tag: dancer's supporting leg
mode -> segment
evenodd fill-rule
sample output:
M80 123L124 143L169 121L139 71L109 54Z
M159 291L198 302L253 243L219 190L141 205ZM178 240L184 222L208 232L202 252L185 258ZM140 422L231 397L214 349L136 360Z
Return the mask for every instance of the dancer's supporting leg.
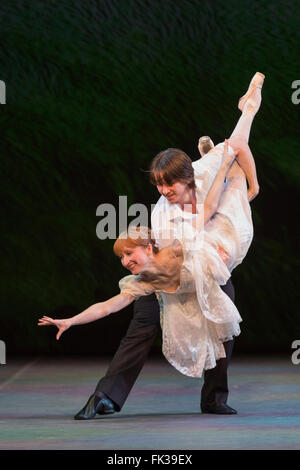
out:
M133 307L133 318L127 331L118 348L104 377L99 381L93 394L89 399L86 405L75 415L75 420L92 419L98 414L108 414L116 411L120 411L145 362L152 345L159 330L160 318L159 305L155 295L151 295L142 297L135 301Z
M134 306L134 317L130 324L125 336L122 340L118 349L114 356L104 377L98 382L95 393L97 394L102 392L114 402L116 411L120 411L124 404L147 358L156 336L159 330L159 304L154 294L142 297L135 301Z
M229 393L228 380L228 369L234 346L234 339L223 343L226 355L226 358L224 358L217 360L215 368L204 371L204 381L201 393L201 408L202 412L226 414L236 414L236 410L227 405L227 401ZM234 288L230 277L225 286L220 286L223 291L227 294L234 304L235 298Z
M204 383L201 394L201 410L205 413L212 413L233 414L236 412L227 405L228 392L228 386L227 371L232 353L234 344L234 340L223 343L226 354L226 358L218 360L215 368L204 371ZM245 175L243 171L236 161L232 165L227 175L230 187L238 189L247 194L247 185ZM228 295L230 299L234 302L234 291L230 278L225 286L220 286L224 292ZM248 149L248 145L245 139L242 139L241 146L241 151L246 153Z

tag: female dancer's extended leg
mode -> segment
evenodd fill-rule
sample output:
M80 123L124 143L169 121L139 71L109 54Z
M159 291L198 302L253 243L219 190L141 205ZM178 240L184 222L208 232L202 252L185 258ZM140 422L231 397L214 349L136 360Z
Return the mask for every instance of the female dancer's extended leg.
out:
M247 179L249 187L248 192L248 198L249 202L259 193L259 186L257 178L255 162L251 151L248 145L249 137L253 120L260 107L261 101L261 91L264 80L264 75L258 72L252 78L247 93L240 99L238 108L242 111L242 113L228 141L231 147L238 152L236 159L243 170ZM204 136L199 139L198 149L202 156L215 146L208 136ZM234 167L235 169L237 164L235 161Z
M248 197L249 202L259 193L259 186L257 178L255 162L251 151L248 144L253 119L260 107L261 101L261 91L264 80L264 75L258 72L257 72L252 79L247 92L239 101L239 109L243 112L229 140L229 144L236 150L238 150L237 160L243 169L249 184ZM231 175L238 172L235 162Z
M242 175L247 190L245 175L248 181L249 187L247 195L249 202L256 197L259 191L259 186L257 178L255 162L252 153L248 144L245 138L237 135L230 138L228 142L234 150L238 151L237 159L238 163L235 161L227 174L226 178L229 179L234 176L239 176L239 179Z
M249 140L250 132L253 120L260 107L261 101L261 90L263 85L264 79L264 75L258 72L257 72L252 79L249 86L248 90L244 96L240 99L239 104L239 109L243 112L234 130L231 135L231 137L236 136L241 136L245 138L248 144Z

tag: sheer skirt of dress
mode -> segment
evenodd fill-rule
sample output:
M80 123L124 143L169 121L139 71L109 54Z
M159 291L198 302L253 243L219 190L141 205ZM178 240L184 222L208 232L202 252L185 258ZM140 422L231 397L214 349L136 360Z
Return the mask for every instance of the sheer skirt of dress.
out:
M251 243L253 235L253 230L250 207L246 196L243 192L232 188L228 185L223 193L217 213L208 223L202 237L191 240L187 243L182 241L184 257L180 275L180 286L176 292L171 294L160 291L159 298L161 309L161 323L163 335L163 353L169 362L180 372L191 377L201 377L204 370L215 368L217 360L226 357L223 342L227 341L240 334L239 324L242 320L237 308L227 295L223 292L220 286L225 284L231 275L231 271L244 259ZM138 276L128 276L119 282L121 291L130 293L137 298L141 295L146 295L154 291L153 287L144 282L138 282ZM218 245L222 247L229 254L229 260L226 265L217 252Z

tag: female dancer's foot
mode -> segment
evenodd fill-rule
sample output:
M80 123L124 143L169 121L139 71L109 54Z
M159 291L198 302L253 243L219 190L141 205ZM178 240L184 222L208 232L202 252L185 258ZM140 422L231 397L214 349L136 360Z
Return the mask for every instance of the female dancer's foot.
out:
M254 76L251 81L248 89L245 95L242 96L239 101L238 108L243 112L252 112L256 113L259 109L261 102L261 91L263 84L265 76L261 73L257 72Z

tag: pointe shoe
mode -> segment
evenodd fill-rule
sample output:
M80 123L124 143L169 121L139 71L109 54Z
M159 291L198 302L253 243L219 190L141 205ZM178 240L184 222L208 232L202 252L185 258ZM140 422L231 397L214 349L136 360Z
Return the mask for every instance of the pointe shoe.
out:
M201 155L202 156L209 152L214 146L214 144L210 138L211 137L205 136L201 136L198 142L198 148L199 152Z
M254 94L255 90L260 89L262 88L265 76L261 73L257 72L253 77L248 88L247 92L241 97L239 101L238 108L243 112L246 102L250 100L252 97L255 101L255 97ZM252 103L252 105L257 105L255 106L259 108L260 104L260 100L258 99L259 103Z

